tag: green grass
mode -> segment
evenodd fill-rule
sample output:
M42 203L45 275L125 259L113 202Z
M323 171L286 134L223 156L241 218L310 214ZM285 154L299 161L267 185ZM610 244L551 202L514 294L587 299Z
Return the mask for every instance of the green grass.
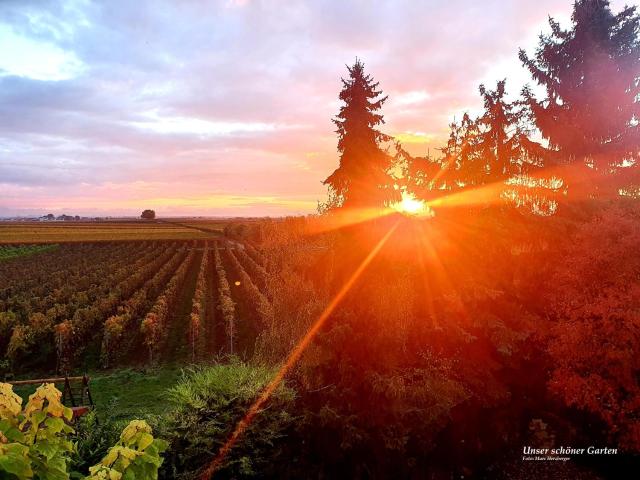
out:
M175 367L165 367L152 370L143 371L128 369L105 375L97 375L91 379L90 387L93 399L99 414L107 415L114 420L137 418L150 414L155 415L164 413L172 404L165 392L175 385L182 376L182 369ZM105 412L105 407L114 406L113 411Z
M125 420L164 413L173 404L166 393L168 389L174 387L182 377L182 370L177 367L168 366L160 368L144 370L125 369L106 373L102 372L90 373L90 389L97 413L101 418L107 416L112 421ZM30 394L34 392L37 386L14 387L14 391L26 400ZM64 385L60 384L56 387L62 391Z

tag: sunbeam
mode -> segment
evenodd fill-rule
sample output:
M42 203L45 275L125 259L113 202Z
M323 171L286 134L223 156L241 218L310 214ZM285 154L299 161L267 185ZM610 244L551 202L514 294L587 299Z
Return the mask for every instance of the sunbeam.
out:
M238 439L248 427L255 416L260 413L260 409L281 383L286 375L298 361L310 343L339 304L397 228L400 221L396 221L360 264L327 306L316 321L301 340L290 353L285 362L258 398L251 406L243 418L236 426L232 434L227 441L220 449L217 455L201 476L201 480L208 480L219 468L227 454L233 447Z

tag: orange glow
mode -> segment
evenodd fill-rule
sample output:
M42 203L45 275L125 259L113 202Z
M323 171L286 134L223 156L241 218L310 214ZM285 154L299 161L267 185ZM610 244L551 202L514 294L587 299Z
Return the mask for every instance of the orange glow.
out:
M505 189L505 185L503 181L496 182L476 187L466 188L462 190L442 196L428 202L429 207L445 208L466 207L495 204L501 202L501 192Z
M282 382L287 373L294 367L310 343L345 296L393 233L400 222L396 222L374 247L337 293L305 335L290 353L284 363L273 378L237 425L227 442L221 448L215 458L201 476L201 480L209 480L214 473L219 469L225 457L251 423L254 417L260 413L260 409Z
M385 209L381 208L350 208L348 209L341 209L330 214L323 218L321 222L315 222L310 228L309 234L319 234L355 225L390 215L398 212L390 208Z
M402 200L399 202L391 206L391 208L405 215L418 216L424 216L431 217L435 215L432 209L423 201L415 198L413 194L402 192Z

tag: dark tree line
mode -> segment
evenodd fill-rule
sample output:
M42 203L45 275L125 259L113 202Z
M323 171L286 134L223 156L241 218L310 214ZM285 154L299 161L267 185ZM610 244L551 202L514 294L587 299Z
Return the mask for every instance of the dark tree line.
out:
M340 98L344 103L335 119L339 139L340 165L323 183L329 187L330 197L326 207L378 207L390 205L399 199L400 189L409 190L419 197L429 199L451 191L505 181L519 188L522 195L561 192L574 199L623 195L636 196L640 185L638 162L640 155L639 116L640 78L640 17L635 7L625 7L620 13L612 13L608 0L579 0L574 3L570 29L563 29L553 18L549 19L551 34L541 34L538 46L533 56L520 49L519 59L545 93L539 98L528 84L517 100L508 101L506 80L498 81L494 89L480 85L479 92L483 100L483 112L477 119L465 113L461 120L451 124L450 136L439 157L412 157L397 142L377 129L385 122L380 110L387 99L359 60L349 70L349 78L344 80ZM402 179L393 178L390 171L399 164L404 173ZM552 182L552 178L561 178L562 182ZM523 184L529 191L522 193Z

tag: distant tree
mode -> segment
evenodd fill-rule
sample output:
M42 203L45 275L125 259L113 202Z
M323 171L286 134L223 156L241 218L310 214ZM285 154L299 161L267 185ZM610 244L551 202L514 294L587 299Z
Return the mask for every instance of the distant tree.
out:
M618 14L612 13L608 0L577 0L574 4L571 29L565 30L553 19L548 20L552 31L550 35L541 35L539 45L534 57L530 58L524 50L520 50L520 58L535 80L546 89L546 97L539 101L527 87L523 92L537 127L548 142L555 163L573 166L573 171L580 172L578 179L595 179L605 176L629 179L630 173L635 172L640 153L640 138L638 124L640 105L637 100L640 93L638 78L640 70L640 42L638 38L640 20L635 7L626 7Z
M50 221L55 220L55 216L52 214L50 213L46 215L46 219Z
M364 73L364 64L357 59L353 66L348 67L349 79L342 79L343 87L339 97L344 103L333 122L337 125L338 143L338 150L341 154L339 167L322 183L329 186L330 199L328 207L381 207L399 199L399 192L393 188L393 182L388 173L392 163L392 157L381 148L381 143L391 138L375 128L384 122L383 117L379 112L387 97L381 97L382 93L378 88L379 83L374 81L371 76Z
M154 210L147 209L142 212L141 217L142 219L151 220L155 219L155 217L156 215Z

